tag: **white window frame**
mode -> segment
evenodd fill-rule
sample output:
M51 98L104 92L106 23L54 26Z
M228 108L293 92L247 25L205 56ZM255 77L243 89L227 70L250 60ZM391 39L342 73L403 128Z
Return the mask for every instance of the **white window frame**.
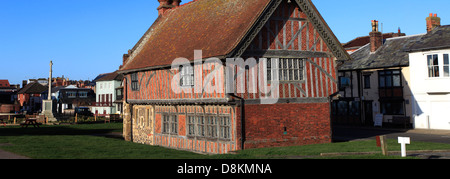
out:
M425 56L427 68L427 78L431 79L442 78L449 78L450 76L450 68L449 63L450 53L441 53L438 52L434 53L430 53L424 54ZM430 64L430 57L432 58L435 56L437 56L437 64ZM430 73L430 68L434 68L432 73Z

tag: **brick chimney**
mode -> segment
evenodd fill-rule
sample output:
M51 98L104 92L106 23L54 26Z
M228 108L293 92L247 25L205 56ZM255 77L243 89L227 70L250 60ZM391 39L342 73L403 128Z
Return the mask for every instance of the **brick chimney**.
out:
M392 37L397 37L406 36L406 34L401 32L400 26L398 29L398 33L394 33Z
M375 52L383 43L383 36L381 32L379 32L378 27L378 21L376 20L372 20L372 32L369 33L370 37L370 40L371 52Z
M438 16L437 18L437 14L430 13L429 15L430 16L426 18L426 22L427 32L433 31L432 30L436 27L437 27L441 26L441 22L440 24L441 19Z
M166 11L179 6L181 2L181 0L159 0L157 1L161 4L160 5L157 9L158 11L158 15L163 15Z

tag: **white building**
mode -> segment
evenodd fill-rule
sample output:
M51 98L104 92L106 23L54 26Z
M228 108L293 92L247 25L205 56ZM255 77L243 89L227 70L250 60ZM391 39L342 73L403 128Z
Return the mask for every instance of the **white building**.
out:
M443 26L435 28L422 37L422 39L417 43L411 46L409 50L409 57L411 81L410 83L412 94L412 106L414 125L415 128L426 129L439 129L450 130L450 80L449 67L450 45L450 26Z
M115 72L107 74L96 81L96 102L91 108L91 112L98 116L108 116L111 114L120 114L120 107L118 103L115 103L117 94L116 93L116 88L120 87L122 83L122 75L118 74Z

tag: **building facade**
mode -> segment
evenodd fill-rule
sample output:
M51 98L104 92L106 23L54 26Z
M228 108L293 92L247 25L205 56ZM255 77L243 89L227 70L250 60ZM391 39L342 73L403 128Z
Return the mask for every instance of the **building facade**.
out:
M20 104L22 110L27 112L29 114L37 113L41 112L42 108L42 98L41 94L48 89L44 86L37 82L33 82L28 84L21 89L17 92L18 96L18 100Z
M117 91L116 89L122 86L123 76L116 72L112 72L96 80L96 102L90 107L91 111L97 116L108 116L111 114L121 114L121 104L114 103L117 99L117 94L116 96Z
M411 75L411 88L413 96L412 101L412 110L415 128L426 129L437 129L450 130L450 102L450 76L449 72L450 38L450 26L434 26L434 28L426 28L431 31L421 38L421 43L414 44L409 50L409 56ZM430 15L430 18L436 19L438 17Z
M72 114L77 107L84 107L91 106L95 101L95 94L93 90L88 88L79 88L74 85L69 85L69 86L62 88L56 89L55 93L55 101L53 104L53 109L54 113L63 114L68 114L68 113Z
M124 55L124 62L119 73L124 74L124 138L135 142L163 146L177 149L208 153L225 153L242 149L268 147L300 145L331 142L330 96L338 91L336 61L350 58L310 0L264 0L250 1L228 0L198 0L178 7L179 1L160 1L159 17L133 49Z
M400 32L391 38L383 39L382 33L378 31L378 21L372 21L373 31L369 34L370 39L368 43L350 54L352 60L346 62L339 67L339 98L335 99L332 104L333 123L337 124L352 125L361 125L374 126L375 121L379 125L386 126L408 128L412 127L411 97L410 80L409 58L407 50L409 46L417 42L423 35L418 35L406 36Z

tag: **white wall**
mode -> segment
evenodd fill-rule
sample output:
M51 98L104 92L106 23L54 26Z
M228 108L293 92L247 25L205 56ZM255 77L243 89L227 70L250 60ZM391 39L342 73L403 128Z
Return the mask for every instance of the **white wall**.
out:
M113 80L111 81L97 81L96 84L96 102L100 102L102 94L112 94L112 102L114 102L116 99L116 93L115 89L121 85L121 83L122 82ZM117 111L118 109L117 104L115 104L113 103L113 107L92 107L91 112L93 112L95 115L95 111L98 110L98 114L103 114L104 110L106 110L106 114L118 114L121 112Z
M413 101L412 109L414 117L414 122L415 128L430 129L439 129L450 130L450 77L443 77L443 54L450 54L450 49L442 50L410 53L409 57L410 61L411 88ZM430 78L428 75L428 70L427 55L431 54L438 54L441 76Z

